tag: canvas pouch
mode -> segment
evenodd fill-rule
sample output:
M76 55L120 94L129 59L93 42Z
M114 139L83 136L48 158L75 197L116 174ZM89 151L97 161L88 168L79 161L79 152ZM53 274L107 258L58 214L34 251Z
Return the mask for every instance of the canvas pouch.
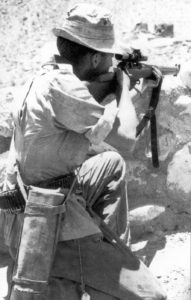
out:
M64 200L65 196L59 189L54 190L35 187L31 187L28 196L24 213L24 219L19 248L13 274L13 286L10 299L12 300L31 299L40 300L45 299L47 290L50 272L58 239L60 228L61 218L65 210Z

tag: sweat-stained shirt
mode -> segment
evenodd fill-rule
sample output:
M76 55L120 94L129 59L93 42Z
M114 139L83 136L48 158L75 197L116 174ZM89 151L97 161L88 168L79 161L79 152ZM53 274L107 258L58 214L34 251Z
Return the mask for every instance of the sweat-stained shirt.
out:
M111 129L117 113L117 109L110 110L96 102L88 90L85 84L76 77L73 72L72 66L68 64L60 64L54 69L51 65L46 67L27 85L14 113L14 119L16 124L15 139L11 146L7 169L7 176L5 184L5 189L14 187L16 180L13 170L14 159L18 160L22 178L25 184L34 184L37 182L69 173L74 170L86 160L90 145L99 145L109 133ZM22 216L7 216L6 220L5 233L7 244L10 244L12 239L17 240L20 226L22 222Z
M15 144L18 155L17 159L20 165L21 174L26 184L32 184L36 182L68 173L72 171L84 161L87 157L88 150L91 143L98 144L103 141L112 128L114 117L111 112L107 114L106 109L95 101L85 85L73 73L71 65L61 64L59 68L50 71L46 70L44 74L43 73L35 78L22 108L15 120L21 128L23 139L23 143L19 139L17 143L17 134Z

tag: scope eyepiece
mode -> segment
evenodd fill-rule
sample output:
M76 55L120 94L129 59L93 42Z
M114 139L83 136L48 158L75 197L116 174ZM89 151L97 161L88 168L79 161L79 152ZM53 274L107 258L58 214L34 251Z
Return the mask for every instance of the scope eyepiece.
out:
M131 63L137 63L141 61L145 61L149 58L147 56L143 56L140 49L132 49L134 50L130 53L125 53L124 55L118 54L115 55L115 58L120 61L125 61Z

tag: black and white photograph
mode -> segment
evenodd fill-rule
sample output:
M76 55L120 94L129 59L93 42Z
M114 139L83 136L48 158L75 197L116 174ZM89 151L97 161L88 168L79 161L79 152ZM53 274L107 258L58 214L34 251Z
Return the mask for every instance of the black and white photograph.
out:
M0 222L0 300L191 300L191 4L189 0L15 0L0 0Z

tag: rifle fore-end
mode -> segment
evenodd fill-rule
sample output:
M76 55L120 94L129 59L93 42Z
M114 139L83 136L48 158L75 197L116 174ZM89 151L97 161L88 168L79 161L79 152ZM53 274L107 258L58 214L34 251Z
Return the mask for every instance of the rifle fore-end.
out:
M164 66L154 65L144 64L140 64L137 66L130 67L126 66L127 73L128 72L132 77L132 79L137 80L143 79L141 78L147 79L151 78L153 70L153 68L155 68L159 69L163 76L170 75L177 76L179 72L180 68L180 65L176 65L173 67Z

